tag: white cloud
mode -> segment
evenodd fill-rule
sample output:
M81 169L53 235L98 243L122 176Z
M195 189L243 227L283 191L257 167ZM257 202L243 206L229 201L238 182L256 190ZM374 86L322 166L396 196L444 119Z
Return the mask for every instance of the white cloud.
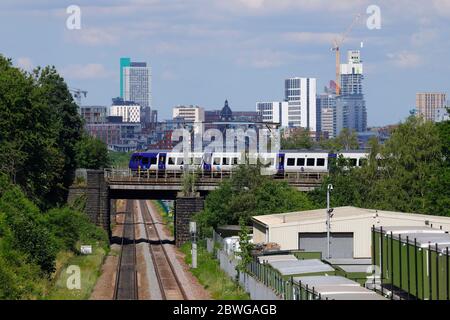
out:
M418 32L413 34L411 37L411 43L415 46L424 46L428 44L436 41L439 37L439 32L435 29L423 29Z
M83 65L79 64L70 65L62 69L61 72L64 77L71 79L82 79L84 80L89 79L93 79L106 78L112 75L112 73L107 71L103 65L95 63Z
M32 71L34 67L34 65L32 61L29 57L19 57L17 60L17 66L22 69L26 71Z
M283 39L293 42L301 44L328 44L331 46L335 39L339 38L340 35L333 33L325 33L305 32L290 32L282 35Z
M423 63L423 59L422 58L419 54L409 51L405 51L390 53L387 54L388 59L396 66L400 67L401 68L411 68L419 66Z
M70 42L74 42L79 44L91 46L116 45L119 43L120 37L118 32L119 31L111 28L87 28L84 27L80 30L66 30L66 40Z

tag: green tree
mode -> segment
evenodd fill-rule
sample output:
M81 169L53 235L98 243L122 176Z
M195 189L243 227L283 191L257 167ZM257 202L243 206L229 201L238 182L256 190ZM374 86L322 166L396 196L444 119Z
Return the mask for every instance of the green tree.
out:
M94 137L84 134L81 139L76 146L76 162L78 168L91 169L102 169L109 166L110 162L110 158L108 152L106 144L100 140Z
M310 135L310 131L299 128L292 133L291 132L290 136L286 138L282 137L281 142L281 148L284 149L311 149L314 145L313 141Z
M261 165L241 165L233 174L231 178L221 183L220 187L209 194L205 200L205 207L203 211L197 214L196 218L201 228L202 232L208 233L210 229L221 225L232 224L238 224L242 218L245 223L249 223L251 216L312 209L313 206L307 195L292 188L285 182L276 181L267 176L260 175Z
M352 130L347 129L349 128L344 128L340 133L336 139L334 140L332 145L338 150L357 150L359 147L356 131Z

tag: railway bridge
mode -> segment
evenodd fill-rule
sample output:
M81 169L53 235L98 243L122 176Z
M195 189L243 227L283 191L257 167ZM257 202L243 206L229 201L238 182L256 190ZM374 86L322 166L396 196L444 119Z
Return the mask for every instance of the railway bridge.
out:
M136 174L128 170L106 169L104 170L78 170L74 185L70 186L68 202L73 202L81 196L86 198L86 206L85 211L93 222L102 227L110 234L111 201L118 199L140 199L163 200L175 200L175 243L180 245L189 240L189 222L194 214L202 210L205 196L211 191L217 188L224 179L229 179L232 173L216 172L195 174L194 183L194 194L190 196L184 196L183 191L184 178L180 172L156 172L146 171ZM281 176L274 176L273 179L285 181L290 185L300 191L310 191L319 186L323 180L324 174L303 172Z

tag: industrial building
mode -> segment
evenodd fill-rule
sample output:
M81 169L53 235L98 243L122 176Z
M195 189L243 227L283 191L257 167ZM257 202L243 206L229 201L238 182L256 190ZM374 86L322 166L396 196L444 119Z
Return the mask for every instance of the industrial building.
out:
M333 210L331 221L331 243L330 248L331 258L362 259L367 259L372 257L371 246L371 233L372 227L424 227L433 228L445 231L450 231L450 218L445 217L385 211L350 207L340 207ZM326 209L259 216L253 217L253 243L277 243L282 250L299 250L309 252L320 252L325 258L327 250L327 232L326 224L327 216Z

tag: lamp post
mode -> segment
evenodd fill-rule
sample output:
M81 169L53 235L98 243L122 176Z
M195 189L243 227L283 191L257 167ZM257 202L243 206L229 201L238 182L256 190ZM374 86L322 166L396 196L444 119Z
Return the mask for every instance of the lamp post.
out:
M330 245L331 241L330 237L331 223L331 219L333 210L334 209L330 208L330 194L333 189L333 185L332 184L328 184L327 189L327 223L326 221L327 228L327 259L329 259L331 258L330 253Z

